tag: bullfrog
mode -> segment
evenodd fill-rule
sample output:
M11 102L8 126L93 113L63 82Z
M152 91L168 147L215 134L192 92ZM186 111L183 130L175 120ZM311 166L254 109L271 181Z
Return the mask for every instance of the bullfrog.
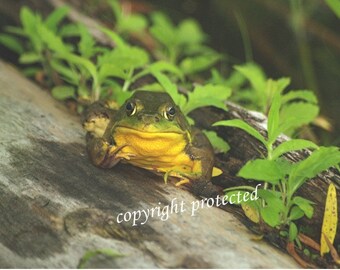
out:
M211 177L220 174L220 170L214 167L214 154L213 149L205 134L197 128L190 125L181 110L174 102L167 92L136 91L117 111L99 103L95 103L85 115L83 125L87 131L87 151L90 159L94 165L104 168L111 168L121 161L132 165L163 174L165 179L170 176L179 179L175 186L189 185L195 193L202 195L209 193L214 189L210 181Z

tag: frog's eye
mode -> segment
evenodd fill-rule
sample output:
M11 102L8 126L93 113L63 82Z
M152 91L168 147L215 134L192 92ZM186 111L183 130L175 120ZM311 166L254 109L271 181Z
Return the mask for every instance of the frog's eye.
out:
M126 105L126 111L128 116L131 116L135 114L136 112L136 104L132 102L128 102Z
M164 113L164 117L168 120L173 120L174 117L176 113L176 109L173 107L168 107Z

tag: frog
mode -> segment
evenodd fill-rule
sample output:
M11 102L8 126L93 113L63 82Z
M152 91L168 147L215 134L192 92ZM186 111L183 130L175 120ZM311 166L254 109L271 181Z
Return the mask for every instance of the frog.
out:
M211 184L211 178L223 172L214 166L215 158L213 147L204 133L194 126L190 125L187 119L168 93L143 90L138 90L133 93L117 111L99 103L93 104L92 109L87 112L83 122L83 126L87 132L86 137L87 150L89 158L94 165L103 168L111 168L120 162L126 163L163 175L165 181L170 177L178 180L175 186L190 186L193 192L201 196L208 196L206 194L218 193L217 189Z

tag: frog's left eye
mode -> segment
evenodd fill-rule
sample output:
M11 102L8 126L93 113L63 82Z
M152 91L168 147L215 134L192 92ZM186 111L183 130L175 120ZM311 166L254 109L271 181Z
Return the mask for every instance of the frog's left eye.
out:
M173 120L174 117L176 113L176 109L173 107L168 107L164 113L164 117L168 120Z
M126 105L126 111L129 117L130 116L131 116L135 114L136 112L136 104L133 102L128 102Z

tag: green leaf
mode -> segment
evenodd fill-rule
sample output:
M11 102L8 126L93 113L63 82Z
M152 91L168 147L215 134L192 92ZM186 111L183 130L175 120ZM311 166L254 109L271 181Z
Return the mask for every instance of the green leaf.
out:
M20 56L19 61L22 64L29 64L36 63L42 61L42 57L34 52L26 52L28 53L24 53Z
M38 25L37 28L37 32L43 42L46 43L47 47L52 50L56 52L70 52L69 47L66 46L60 37L53 33L53 32L43 25Z
M77 268L81 269L85 268L89 261L94 257L98 255L104 255L112 258L116 258L123 257L124 255L114 250L108 249L96 249L98 250L94 250L88 251L84 254L80 260L78 265Z
M113 14L114 14L116 22L117 23L121 20L122 14L122 9L120 5L119 1L115 0L109 0L107 1L110 6L111 6Z
M296 102L287 104L281 109L280 118L280 128L281 132L285 133L294 131L297 128L307 124L313 121L317 116L319 112L319 107L313 104L301 102Z
M262 93L264 94L266 83L266 77L262 69L257 65L252 63L248 63L248 64L241 66L235 66L234 68L249 80L252 86L258 93Z
M63 37L70 37L79 36L79 28L78 24L69 23L62 26L61 27L60 32L59 30L59 35Z
M70 8L66 6L62 6L62 7L56 9L46 18L45 22L45 26L49 29L54 33L56 33L58 28L58 24L65 18L68 13Z
M290 220L296 220L302 218L304 215L304 211L297 206L293 206L291 209L289 217Z
M281 211L280 211L276 208L273 206L269 204L268 206L262 207L260 209L260 214L265 223L267 223L269 226L274 227L278 226L281 222Z
M229 144L216 134L216 132L212 131L203 130L203 132L208 138L213 147L217 153L223 153L227 152L230 148Z
M96 43L94 39L88 30L84 25L79 24L79 28L80 40L78 45L80 54L84 57L89 59L90 58L95 54L94 48Z
M286 141L282 143L275 148L272 153L272 159L275 159L284 154L288 152L290 152L305 149L309 148L310 149L317 149L318 147L317 145L310 141L301 139L291 139L293 140Z
M290 222L289 231L289 241L292 242L297 238L298 233L298 229L296 225L294 224L296 223Z
M302 197L297 196L293 198L293 203L297 205L304 213L309 219L312 218L314 212L314 208L313 208L312 204L314 204L313 202L306 199Z
M2 44L11 50L18 54L22 54L24 50L23 46L21 44L18 39L10 35L6 34L0 34L0 43Z
M98 76L96 67L90 60L86 59L74 54L70 53L60 53L56 55L56 57L64 59L64 60L73 64L78 65L86 69L92 77L93 81L93 85L94 87L98 86Z
M41 71L41 68L37 67L28 67L23 69L22 68L22 73L27 77L34 77L37 73Z
M142 77L148 74L152 74L154 72L168 72L173 74L177 76L182 80L184 79L184 75L183 73L177 66L165 61L158 61L153 63L148 66L143 70L135 75L132 80L133 82Z
M129 71L134 69L143 67L147 64L149 63L149 57L148 53L144 50L138 47L134 47L127 46L123 47L119 47L109 53L109 54L105 55L105 59L100 62L106 63L110 63L115 65L122 70Z
M173 83L171 81L167 76L162 73L158 71L152 71L152 74L157 80L167 93L171 96L175 103L179 106L184 102L186 101L181 100L186 98L184 96L179 94L177 90L177 86Z
M10 33L20 36L24 37L28 37L28 35L22 28L13 26L6 26L5 29L8 33Z
M186 57L188 58L183 59L179 66L183 72L183 73L188 75L200 72L205 70L209 68L214 65L218 61L222 58L219 54L215 53L216 54L208 54L191 57Z
M120 78L126 80L128 76L123 70L116 65L114 64L109 63L105 63L100 67L98 76L99 80L100 83L104 82L106 78L111 77L115 77Z
M147 26L147 22L146 18L142 15L138 14L130 14L132 15L122 17L117 26L118 33L119 32L125 33L123 32L132 33L139 33L144 30Z
M177 36L176 34L177 42L180 44L196 44L205 41L206 37L202 30L201 30L200 26L195 20L191 19L187 19L183 21L178 25Z
M115 44L116 48L122 48L128 46L126 42L116 33L104 27L99 27L99 29L111 39Z
M223 86L217 86L209 84L203 86L196 86L194 90L188 93L188 100L186 104L182 108L182 113L187 114L196 109L200 107L213 106L221 109L226 110L225 100L231 95L231 89Z
M25 33L30 40L35 51L37 52L41 52L42 48L42 41L41 37L37 31L37 28L41 26L42 24L42 20L40 16L35 14L34 14L32 10L25 6L20 10L20 16L21 22L23 26L23 29Z
M340 18L340 1L338 0L326 0L326 2L330 8L331 8L338 18Z
M316 104L318 103L317 97L315 95L312 91L306 90L293 90L295 91L290 91L286 94L282 96L282 104L287 103L294 100L303 100L309 103Z
M53 59L50 63L52 68L59 74L62 76L65 81L71 84L75 85L79 85L80 81L79 76L80 78L80 74L79 74L73 69L68 67L63 63L57 59Z
M278 128L279 126L279 113L281 105L281 96L280 92L276 92L273 99L269 112L268 117L268 125L267 123L268 129L268 143L271 144L275 141L280 132Z
M289 191L291 195L306 181L314 177L320 173L326 170L330 167L334 166L340 163L340 153L338 147L321 147L314 151L309 157L302 161L297 164L293 169L289 177L288 181Z
M219 121L214 123L213 126L223 126L236 127L241 129L245 131L252 136L261 142L262 142L266 147L267 143L264 137L254 128L244 121L239 119L232 119L234 120L229 120Z
M59 100L64 100L68 98L74 98L75 96L75 88L70 86L57 86L53 88L51 92L53 97Z
M275 161L271 160L259 159L255 159L257 160L252 160L247 162L241 169L238 173L237 175L244 178L249 179L253 179L259 181L265 181L272 184L277 184L284 176L282 174L280 169Z
M168 17L163 14L164 13L158 12L154 12L151 16L151 17L153 24L150 28L149 30L153 37L158 40L161 44L169 48L175 45L176 43L176 31L174 26Z

